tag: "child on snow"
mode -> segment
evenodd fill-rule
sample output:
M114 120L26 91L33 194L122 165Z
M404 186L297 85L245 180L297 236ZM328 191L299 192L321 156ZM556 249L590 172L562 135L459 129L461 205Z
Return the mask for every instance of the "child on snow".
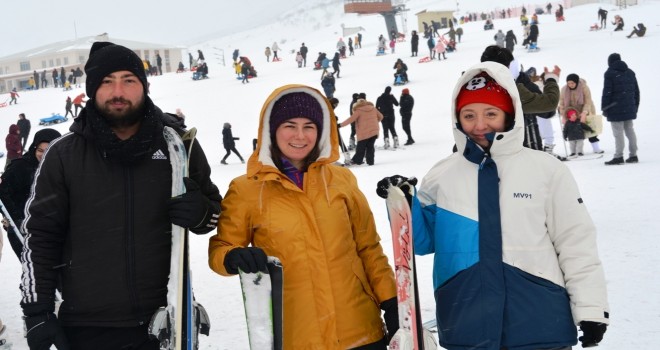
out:
M583 148L585 136L585 131L594 131L586 124L581 122L576 109L572 108L566 111L567 119L564 125L563 136L565 140L569 141L570 149L570 156L583 156Z

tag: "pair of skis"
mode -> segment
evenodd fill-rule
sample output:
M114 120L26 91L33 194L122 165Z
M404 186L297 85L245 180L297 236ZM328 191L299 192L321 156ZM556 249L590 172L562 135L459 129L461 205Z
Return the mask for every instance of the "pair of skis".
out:
M390 184L386 201L392 236L397 293L399 324L399 329L392 338L389 345L390 350L433 350L438 348L434 336L423 326L421 319L413 243L412 220L410 206L404 194L400 188Z
M198 336L200 333L208 336L210 329L210 321L204 308L194 300L189 259L188 230L173 224L172 229L172 241L169 282L168 280L167 306L158 309L152 318L149 327L149 334L160 341L160 350L194 350L199 348ZM172 197L183 194L186 190L183 179L188 176L189 157L196 134L196 128L192 129L181 137L172 128L164 127L164 136L167 143L172 169ZM187 151L183 143L183 139L190 140L190 150Z
M437 344L432 333L424 327L421 321L412 235L412 220L410 208L405 196L400 188L390 185L388 190L387 207L393 239L395 272L397 284L397 291L399 322L399 330L392 338L389 345L390 350L437 350ZM269 349L282 350L282 266L277 258L268 257L268 272L246 273L239 270L241 285L243 294L250 346L253 350Z

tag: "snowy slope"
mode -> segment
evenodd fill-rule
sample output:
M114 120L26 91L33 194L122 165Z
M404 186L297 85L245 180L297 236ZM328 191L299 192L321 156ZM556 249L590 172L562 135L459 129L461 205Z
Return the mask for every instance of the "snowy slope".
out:
M377 35L386 34L383 19L378 16L343 15L341 1L317 0L292 8L290 14L273 23L205 42L189 50L202 49L209 60L211 80L192 81L189 74L171 74L150 78L152 99L165 111L182 108L187 117L187 124L199 128L198 136L211 163L214 180L224 194L231 179L244 173L245 167L232 155L229 166L219 165L222 156L221 127L224 122L230 122L235 136L241 137L236 146L245 157L251 152L251 141L256 135L260 109L267 95L276 87L290 83L304 83L320 89L320 72L312 70L312 62L319 51L333 53L343 24L347 27L363 26L363 48L342 62L341 79L337 79L338 115L341 121L348 116L348 103L353 92L364 92L373 101L392 80L394 60L401 58L408 64L411 83L406 86L416 100L412 123L415 144L397 152L378 151L376 155L376 166L352 168L372 207L385 250L391 256L391 243L384 201L375 194L375 184L381 177L396 174L422 177L434 163L449 154L454 143L450 126L451 90L462 71L478 61L484 47L493 43L494 31L482 31L482 21L463 25L465 33L457 52L448 54L448 60L420 64L410 56L409 43L399 43L395 54L375 57ZM605 268L610 297L612 324L600 349L653 349L660 334L660 280L652 269L660 263L657 252L660 248L660 222L654 215L660 210L657 176L660 172L657 133L660 123L653 113L659 108L655 58L660 39L657 15L660 11L660 1L645 1L640 5L621 10L609 4L610 18L619 13L626 22L626 32L612 32L612 28L591 33L588 27L596 21L597 4L565 9L566 22L555 22L552 16L540 15L539 53L528 53L518 45L513 54L526 67L560 66L562 70L561 86L569 73L577 73L589 83L596 106L600 107L603 74L607 66L607 56L616 50L637 74L643 97L636 128L639 144L640 164L605 168L601 161L611 159L614 143L609 124L605 125L601 143L606 152L604 160L569 162L599 232L599 248ZM248 349L239 278L219 277L206 265L208 236L192 236L191 247L197 300L206 306L212 321L211 337L202 337L202 349ZM0 316L7 325L10 339L17 349L27 349L22 336L19 302L20 266L5 240L4 258L0 266ZM20 112L26 113L36 132L38 120L54 112L63 113L66 95L74 96L83 89L65 92L53 88L22 93L18 105L0 109L0 130L7 131ZM423 318L434 318L434 305L431 276L432 256L418 257ZM237 80L230 65L222 66L222 58L228 62L235 47L251 59L260 75L245 86ZM438 3L424 0L408 1L408 31L414 29L415 13ZM283 62L267 63L263 51L276 40L282 49ZM291 50L297 50L302 41L309 47L307 68L298 69ZM495 29L513 30L522 42L522 28L517 19L495 20ZM645 38L624 38L637 22L644 22L648 30ZM558 124L554 124L559 153L563 153ZM474 0L486 10L490 10L487 0ZM420 41L420 58L427 52L425 43ZM403 139L404 135L397 115L397 130ZM68 129L68 123L56 126L62 133ZM393 92L398 98L402 87L393 87ZM345 141L349 138L347 129L342 131Z

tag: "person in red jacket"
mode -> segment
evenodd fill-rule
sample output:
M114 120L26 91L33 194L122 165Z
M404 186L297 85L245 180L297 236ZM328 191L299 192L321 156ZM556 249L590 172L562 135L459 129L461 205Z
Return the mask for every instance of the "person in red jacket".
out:
M22 157L23 149L20 138L20 130L16 124L11 124L9 130L9 132L5 140L7 153L7 157L6 164L4 169L6 170L9 165L13 160Z
M83 108L83 103L87 102L87 101L83 99L86 97L85 93L81 93L81 94L77 96L73 99L73 103L75 107L74 116L74 118L77 118L78 114L78 110Z

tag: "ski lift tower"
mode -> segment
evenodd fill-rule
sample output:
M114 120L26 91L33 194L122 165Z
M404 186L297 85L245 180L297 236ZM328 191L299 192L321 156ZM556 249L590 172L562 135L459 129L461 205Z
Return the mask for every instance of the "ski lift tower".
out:
M393 30L397 33L399 32L397 26L395 16L399 15L406 11L405 6L401 0L344 0L344 9L345 13L356 13L360 15L380 14L384 17L388 35ZM405 24L405 19L401 21Z

